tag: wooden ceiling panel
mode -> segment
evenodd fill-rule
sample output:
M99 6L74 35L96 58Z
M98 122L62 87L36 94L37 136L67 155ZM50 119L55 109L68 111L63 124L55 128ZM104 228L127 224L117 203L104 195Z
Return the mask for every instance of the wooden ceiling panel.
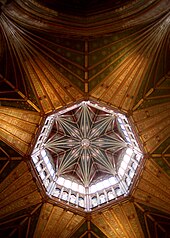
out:
M33 237L33 235L35 228L39 215L41 207L41 204L37 204L27 208L14 213L3 218L0 218L0 233L2 238L11 237L17 237L19 238L26 237L24 238Z
M140 238L144 237L144 235L139 222L133 202L128 201L118 205L114 206L106 211L96 214L92 216L92 221L106 236L110 238L117 237L123 237L130 238L134 237L135 238L139 237Z
M170 212L170 195L169 182L170 180L167 174L151 159L150 159L146 161L145 167L138 183L138 185L134 190L132 195L135 199L135 201L154 207L162 211L166 212Z
M139 88L141 83L141 78L143 75L147 65L148 65L148 59L144 57L141 53L137 51L136 47L134 46L133 50L132 48L129 54L128 50L129 50L127 46L127 51L126 55L123 51L122 60L119 53L117 58L118 62L119 62L115 68L115 70L113 67L111 74L107 76L108 75L103 75L103 79L102 81L91 93L92 96L100 100L104 101L117 107L122 108L122 106L125 110L129 110L132 106L134 102L134 97L136 97ZM126 99L128 100L128 104L127 105Z
M142 109L154 106L161 104L170 103L170 71L166 73L165 73L163 77L154 85L153 83L152 87L149 90L144 93L144 90L142 85L140 91L138 94L139 98L142 91L143 94L142 99L137 102L133 108L133 111Z
M89 218L87 218L87 220L81 225L75 233L74 231L74 234L68 237L75 238L86 238L84 237L90 238L88 237L93 238L107 238L107 236L97 227L89 220Z
M169 237L170 231L169 227L170 223L170 215L166 213L161 212L158 210L154 208L139 203L135 203L135 208L137 212L138 216L142 226L143 232L144 230L145 238L157 237L164 238L165 238Z
M0 129L0 138L9 145L18 151L23 154L26 154L29 148L31 142L34 138L36 132L41 119L39 113L23 110L13 108L5 107L0 107L0 120L1 124Z
M103 56L102 60L89 67L89 76L92 70L96 74L90 78L90 88L92 89L91 96L122 109L126 111L131 110L132 108L146 97L149 90L153 89L169 70L169 50L168 46L169 42L168 38L169 32L169 13L165 16L160 20L141 30L136 29L136 33L132 32L126 35L120 39L114 42L114 34L113 37L113 41L111 44L108 40L108 46L101 47L96 50L95 49L96 55L93 54L94 59L98 59L98 54ZM107 42L107 36L104 41ZM97 45L97 38L96 43Z
M135 211L133 202L126 202L128 203L123 203L117 208L116 206L112 208L114 213L117 217L119 219L119 222L122 226L122 229L126 230L127 236L128 237L144 237L143 234L141 227L136 215L136 211ZM120 221L124 221L123 223L121 222ZM126 224L127 225L122 225L124 224Z
M70 220L63 231L61 233L61 238L70 237L70 233L71 234L76 230L78 229L80 225L84 222L84 218L83 218L76 214L74 214L74 216Z
M167 140L166 140L156 149L152 155L152 159L165 171L170 177L170 137L168 137Z
M79 41L73 40L72 44L66 37L62 39L65 43L58 44L56 34L50 33L51 39L46 38L39 33L35 34L33 30L22 28L20 24L15 23L4 14L1 15L2 23L3 41L5 48L1 62L3 71L0 71L0 84L1 88L0 93L0 100L2 100L2 105L9 105L10 100L12 106L25 108L31 110L48 112L72 102L81 96L84 89L84 41ZM62 75L58 71L66 75L67 81Z
M110 238L115 238L117 237L114 231L114 226L113 228L111 224L111 226L109 225L107 220L105 220L103 215L102 214L98 214L100 215L94 216L92 217L92 221L106 236Z
M80 98L82 94L77 90L74 88L72 84L67 82L64 78L64 77L59 74L53 66L44 59L40 56L39 59L31 60L27 61L26 65L29 75L30 79L32 82L33 86L41 105L42 109L45 113L53 111L55 109L61 108L61 107L66 105Z
M28 170L28 166L25 162L21 162L3 181L0 185L0 217L3 217L36 204L40 203L41 201L41 197L38 191L38 189L33 179L31 174Z
M36 229L34 236L34 238L41 237L43 238L58 237L64 238L69 237L70 232L72 232L78 228L84 221L84 218L78 215L66 210L48 203L44 203L43 207L42 208L38 223Z
M170 109L170 105L169 103L165 103L163 104L159 104L148 108L135 111L132 116L134 123L136 126L141 139L143 143L144 147L147 152L151 153L162 143L169 137L170 131L170 112L169 114Z
M0 143L0 182L2 182L11 172L17 165L21 162L22 158L18 153L9 146L3 142L1 140Z

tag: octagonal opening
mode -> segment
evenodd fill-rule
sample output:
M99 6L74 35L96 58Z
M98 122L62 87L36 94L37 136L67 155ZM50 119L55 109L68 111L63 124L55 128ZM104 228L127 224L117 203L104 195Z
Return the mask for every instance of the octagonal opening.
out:
M90 211L95 208L116 199L121 196L126 196L129 192L131 186L141 159L143 156L132 129L126 116L98 103L91 101L83 101L59 111L47 117L39 135L31 156L32 160L46 190L46 193L52 197L67 202L67 204L74 205L87 211Z

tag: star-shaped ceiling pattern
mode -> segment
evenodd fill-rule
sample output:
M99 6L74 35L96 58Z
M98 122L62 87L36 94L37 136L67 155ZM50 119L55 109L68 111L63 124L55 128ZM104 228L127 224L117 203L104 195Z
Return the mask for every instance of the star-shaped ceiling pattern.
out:
M0 136L0 158L1 162L0 169L1 180L0 189L0 226L2 237L30 237L34 236L45 237L92 237L153 237L168 237L169 227L170 200L169 181L169 165L170 105L169 101L170 77L170 49L169 45L170 29L169 0L140 1L142 0L121 2L112 6L108 3L109 8L105 8L98 4L92 7L90 13L84 11L85 15L76 14L74 4L74 15L70 15L70 11L62 12L62 8L49 8L46 1L20 0L12 1L1 1L0 24L1 29L0 38ZM133 188L129 197L120 203L112 204L109 209L97 212L88 217L81 213L74 213L74 208L69 211L63 206L58 206L47 199L38 185L38 180L29 162L29 156L34 145L34 140L45 115L83 98L93 98L120 109L126 113L136 126L145 151L145 161L143 165L144 170L139 173L138 180Z
M118 127L118 122L114 113L107 112L95 106L92 103L84 102L74 109L66 113L59 115L54 118L55 130L53 128L53 134L44 145L44 147L55 154L56 173L58 177L64 174L73 173L77 174L78 180L86 187L95 182L96 173L101 173L100 178L103 172L105 174L115 175L118 171L118 167L120 163L121 157L120 153L127 148L127 144L120 134L115 132ZM74 174L72 178L74 180Z

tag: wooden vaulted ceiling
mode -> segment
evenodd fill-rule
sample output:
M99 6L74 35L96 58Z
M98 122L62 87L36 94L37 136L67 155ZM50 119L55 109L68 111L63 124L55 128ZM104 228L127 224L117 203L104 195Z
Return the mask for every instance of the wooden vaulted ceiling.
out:
M0 66L0 205L0 237L47 237L76 238L81 237L114 238L169 237L170 231L170 191L169 187L170 179L170 56L170 4L168 0L136 1L118 1L114 4L109 1L91 1L91 6L83 1L54 1L14 0L12 1L1 1ZM140 174L129 196L104 209L86 215L80 214L72 209L61 207L51 202L49 198L42 196L41 189L37 183L29 163L31 150L37 133L44 118L47 114L64 107L76 101L85 98L90 98L101 101L126 113L134 123L143 146L145 155Z

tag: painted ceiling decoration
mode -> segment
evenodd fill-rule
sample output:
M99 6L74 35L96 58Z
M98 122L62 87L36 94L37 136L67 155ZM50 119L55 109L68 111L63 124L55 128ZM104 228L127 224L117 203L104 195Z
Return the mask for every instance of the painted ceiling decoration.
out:
M156 237L160 238L169 237L170 231L170 192L169 188L170 178L170 56L170 2L166 0L149 0L103 1L95 0L89 1L19 0L0 0L0 7L0 153L0 233L2 238L11 237L31 238L35 237L86 238L115 238L147 238ZM37 168L31 161L31 155L47 118L71 106L88 100L93 101L106 107L122 113L135 128L136 137L139 138L144 156L137 171L137 175L127 197L118 197L86 213L74 205L66 205L63 199L55 201L48 195L40 176L37 176ZM69 127L72 133L76 123L71 115L72 121L68 121L63 117L61 124L62 132L66 138ZM46 151L55 155L58 144L54 147L56 151L51 152L56 134L57 126L50 135L46 144ZM113 133L119 142L121 150L125 150L127 142L122 135ZM90 144L89 138L81 137L81 146L84 154ZM79 113L82 120L78 121L76 125L83 125L83 113ZM102 169L106 159L101 160L96 156ZM99 123L93 120L94 127L100 128Z
M56 133L50 136L44 144L44 148L55 153L57 156L56 167L58 176L62 174L66 173L67 170L74 171L74 167L78 162L80 157L80 171L78 171L78 167L75 171L80 181L85 187L90 185L91 182L97 171L105 173L115 174L117 167L119 163L119 157L112 161L109 159L112 154L119 153L122 149L126 150L127 146L126 142L118 133L114 132L114 125L117 123L113 114L109 114L101 109L95 107L89 102L84 101L78 107L59 116L59 114L55 119ZM62 152L66 152L64 156L63 156Z

